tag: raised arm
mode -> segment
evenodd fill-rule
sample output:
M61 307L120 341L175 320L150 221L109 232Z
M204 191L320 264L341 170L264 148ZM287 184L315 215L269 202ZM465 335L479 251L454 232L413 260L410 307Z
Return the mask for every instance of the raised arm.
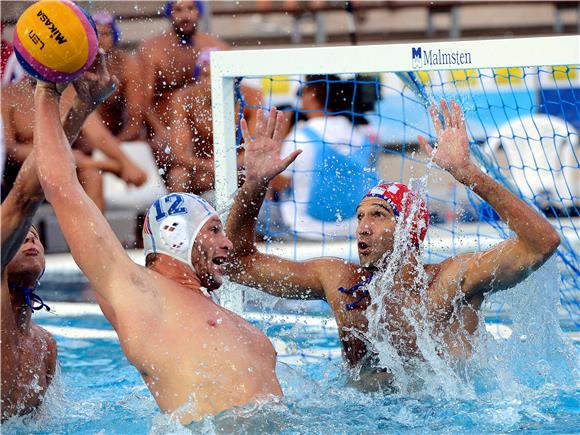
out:
M258 214L261 207L270 181L292 163L300 153L300 150L295 151L284 159L280 159L283 115L273 108L266 122L262 109L258 111L255 138L251 139L246 120L240 121L245 144L246 181L237 193L226 226L226 231L234 246L229 267L230 276L234 281L260 289L277 296L300 299L324 299L324 271L334 259L315 259L302 262L291 261L259 252L255 244L255 227Z
M541 266L556 250L560 242L559 236L546 219L512 193L481 171L470 159L469 143L462 111L458 104L451 100L450 109L443 100L441 104L444 121L444 126L440 120L434 106L430 110L437 135L437 144L433 149L421 135L418 140L422 148L433 160L436 164L446 170L458 181L471 189L493 207L511 230L515 233L515 237L499 244L485 252L461 255L448 261L445 267L446 279L455 280L461 283L461 289L468 298L478 294L510 288L522 281L532 272Z
M123 297L134 297L130 292L130 286L126 284L126 279L135 265L126 254L106 220L100 211L85 193L77 179L73 156L58 116L58 104L59 96L54 86L47 83L38 83L35 95L35 124L34 147L39 179L47 199L53 206L59 223L74 259L91 283L96 292L112 306L117 299ZM96 62L96 70L98 75L88 72L74 83L81 103L94 106L109 96L114 89L115 80L109 76L102 53L98 54ZM115 291L115 284L126 288L122 291Z
M1 231L2 272L18 250L29 230L33 217L44 198L44 194L37 176L35 155L31 153L22 165L14 184L13 188L6 199L2 204L1 209L2 226ZM67 140L70 144L75 141L84 122L96 106L84 105L77 97L64 117L63 128Z

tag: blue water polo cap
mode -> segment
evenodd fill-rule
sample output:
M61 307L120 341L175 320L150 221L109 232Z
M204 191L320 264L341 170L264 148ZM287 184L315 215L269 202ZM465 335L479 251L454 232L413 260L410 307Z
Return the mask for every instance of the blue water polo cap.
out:
M119 44L121 36L120 31L115 16L107 11L96 11L92 16L93 21L97 24L109 26L111 29L113 37L113 42L116 47Z
M169 18L171 17L174 1L167 1L164 6L163 11L164 15ZM204 7L202 1L196 0L195 3L197 9L200 16L204 16Z

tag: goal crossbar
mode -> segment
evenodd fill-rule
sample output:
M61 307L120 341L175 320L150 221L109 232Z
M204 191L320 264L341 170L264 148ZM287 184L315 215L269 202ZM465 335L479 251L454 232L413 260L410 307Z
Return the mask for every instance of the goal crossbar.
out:
M249 50L212 52L211 58L212 106L214 134L216 202L218 209L227 208L237 187L235 124L235 110L234 81L237 77L287 75L365 73L448 70L459 69L570 65L580 64L580 36L549 37L439 42L419 42L402 44Z

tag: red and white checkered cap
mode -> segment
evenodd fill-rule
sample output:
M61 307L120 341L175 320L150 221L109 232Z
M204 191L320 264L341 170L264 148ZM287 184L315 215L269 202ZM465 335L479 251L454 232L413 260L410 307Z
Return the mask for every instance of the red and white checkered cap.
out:
M425 239L429 222L429 212L424 201L406 185L401 183L389 182L381 180L378 185L369 190L364 197L376 197L385 200L391 207L397 219L402 215L406 219L410 216L411 210L415 210L412 217L411 236L413 242L416 246Z

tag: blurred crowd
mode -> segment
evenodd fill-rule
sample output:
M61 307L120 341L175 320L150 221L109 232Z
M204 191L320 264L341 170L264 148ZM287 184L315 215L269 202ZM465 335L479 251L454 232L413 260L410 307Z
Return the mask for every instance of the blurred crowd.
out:
M165 31L141 43L135 51L123 50L120 45L122 36L114 15L106 10L91 10L97 28L100 47L105 51L109 69L119 80L118 90L87 120L78 139L73 145L79 178L87 193L103 211L106 207L102 175L110 172L131 186L143 186L150 177L161 178L166 190L172 192L189 192L201 195L212 201L214 186L214 176L210 56L212 52L231 48L222 40L198 31L198 23L204 14L203 3L198 1L166 2L163 12L170 24ZM262 219L279 227L300 231L300 226L321 236L326 227L334 234L348 234L350 216L329 216L324 212L325 187L334 182L336 166L314 178L310 176L319 159L316 151L322 141L334 143L337 159L368 143L368 137L346 117L331 115L342 110L340 104L349 99L343 86L322 77L307 77L300 91L300 110L286 107L286 135L290 141L286 153L298 146L306 151L297 168L292 168L272 183L268 198L275 203L283 192L287 192L293 206L273 207L264 211ZM33 148L33 97L34 81L23 72L8 41L2 38L2 118L6 157L2 181L2 200L8 194L22 164ZM255 126L257 111L262 104L262 94L256 87L242 84L236 100L236 110L242 111L252 133ZM133 156L131 143L147 143L156 165L155 171L142 167L142 162ZM62 113L66 112L74 97L74 90L69 86L62 100ZM238 167L243 166L243 149L238 150ZM360 174L361 168L349 166L349 170ZM328 131L332 138L323 137ZM306 206L306 202L320 206Z
M149 176L120 144L126 142L146 140L149 145L168 189L201 193L213 189L213 171L209 55L211 51L229 49L228 45L221 40L197 32L197 23L203 11L201 2L168 2L164 11L171 23L170 29L157 36L144 41L133 54L120 48L121 35L114 15L106 11L91 11L98 31L100 47L105 51L109 69L119 79L119 89L87 121L78 140L73 144L79 176L85 189L97 205L104 209L103 174L107 172L114 174L130 185L142 186ZM32 149L33 125L33 79L25 75L17 61L11 45L2 35L2 117L6 156L5 169L2 181L2 199L7 195L23 162ZM62 113L66 112L75 91L69 88L63 98ZM251 89L246 96L258 105L260 96ZM96 149L105 157L94 158ZM194 173L184 168L197 168Z

